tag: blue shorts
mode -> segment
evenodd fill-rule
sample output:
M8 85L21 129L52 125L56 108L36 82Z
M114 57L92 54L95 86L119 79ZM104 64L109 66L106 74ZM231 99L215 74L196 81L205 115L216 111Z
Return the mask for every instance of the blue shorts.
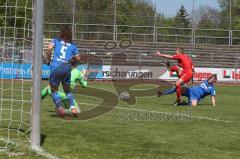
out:
M70 85L71 81L70 83L71 73L71 67L67 66L69 65L64 66L65 65L57 67L53 70L51 70L50 75L49 81L50 85L57 86L61 85L60 84L61 81L62 85Z
M183 95L187 97L188 97L189 102L190 104L192 100L196 100L199 101L200 99L200 98L196 92L195 92L193 88L190 88L186 87L186 90L184 94Z
M199 95L198 94L194 89L195 88L189 88L189 93L190 91L189 95L189 99L190 101L195 100L199 101L200 99Z

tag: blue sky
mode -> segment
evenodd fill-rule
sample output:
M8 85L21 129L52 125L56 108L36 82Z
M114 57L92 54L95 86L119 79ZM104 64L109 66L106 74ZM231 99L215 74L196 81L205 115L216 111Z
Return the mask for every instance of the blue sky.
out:
M157 0L152 0L154 5L156 1L157 8L158 12L162 13L166 16L168 17L175 16L177 11L183 3L189 14L190 13L192 12L193 4L193 0ZM202 5L205 5L210 6L214 8L218 9L219 7L217 0L194 0L194 3L195 9Z

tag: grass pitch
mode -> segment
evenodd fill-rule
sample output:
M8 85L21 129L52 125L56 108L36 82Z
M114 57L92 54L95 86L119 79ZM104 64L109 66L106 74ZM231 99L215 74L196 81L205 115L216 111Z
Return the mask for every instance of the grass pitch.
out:
M71 159L160 159L164 158L171 159L181 158L188 159L198 159L207 158L212 159L239 158L240 154L240 138L239 134L240 128L240 100L239 96L240 90L237 85L229 86L217 85L217 106L212 108L209 96L201 102L199 106L191 108L186 106L180 107L174 107L172 104L175 98L175 95L164 96L160 98L156 96L138 97L135 104L130 105L125 101L118 99L117 105L110 105L116 103L114 95L118 96L115 89L111 83L102 82L93 82L88 85L92 89L102 90L101 96L91 96L80 94L75 96L83 112L90 111L100 104L105 100L107 100L108 109L101 115L96 115L88 119L74 120L66 120L54 117L54 104L49 96L42 102L41 111L41 125L42 147L48 152L60 158ZM12 158L43 158L23 148L24 154L21 156L17 156ZM155 85L143 85L133 87L132 90L153 88ZM5 155L0 153L0 158L9 158ZM43 87L48 83L44 80ZM103 105L100 110L105 108Z

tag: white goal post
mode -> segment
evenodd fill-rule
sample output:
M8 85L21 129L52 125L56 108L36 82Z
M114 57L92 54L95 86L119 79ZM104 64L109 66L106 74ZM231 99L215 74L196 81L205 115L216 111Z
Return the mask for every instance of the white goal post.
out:
M8 152L17 147L22 147L21 145L29 146L35 150L40 150L40 117L41 75L43 48L43 20L44 0L1 0L0 3L0 152Z
M43 26L44 4L44 0L36 0L35 3L34 25L33 39L33 65L32 63L33 69L32 73L33 77L33 83L32 96L33 94L32 101L32 108L31 129L31 147L34 149L40 149L40 141L41 143L40 134L40 107L41 99L39 98L41 95L40 91L41 89L41 72L42 60L43 40Z

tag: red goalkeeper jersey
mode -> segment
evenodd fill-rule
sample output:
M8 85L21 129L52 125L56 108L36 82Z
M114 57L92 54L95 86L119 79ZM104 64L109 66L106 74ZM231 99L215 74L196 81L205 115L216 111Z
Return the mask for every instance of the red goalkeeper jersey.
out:
M191 58L189 57L185 54L177 54L173 56L174 61L175 60L178 60L179 66L183 68L183 72L186 72L184 73L191 71L192 73L193 66Z

